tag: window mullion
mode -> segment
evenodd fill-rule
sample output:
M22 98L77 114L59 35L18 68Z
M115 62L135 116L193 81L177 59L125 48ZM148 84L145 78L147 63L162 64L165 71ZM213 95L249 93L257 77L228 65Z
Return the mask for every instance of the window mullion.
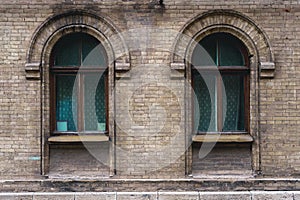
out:
M217 82L217 100L217 130L218 132L222 132L223 130L223 99L223 92L222 76L220 75L218 75L216 80Z
M82 74L77 74L78 78L78 90L77 94L78 102L78 113L77 111L78 119L78 124L77 122L78 128L78 132L82 132L83 131L84 123L84 109L83 104L84 106L84 100L83 96L84 92L83 90L84 90L83 84L84 78Z
M220 66L220 54L219 43L217 39L216 46L216 55L217 53L216 57L217 61L216 59L216 65L219 66Z
M223 130L223 105L222 107L223 102L223 98L222 89L223 89L222 85L222 78L221 74L218 74L216 80L216 87L217 95L216 94L217 102L217 114L216 118L217 122L217 130L218 132L222 132ZM220 61L221 55L219 43L219 40L216 41L217 45L216 49L217 55L217 65L218 69L220 69L221 59Z
M78 85L77 100L78 98L77 107L78 108L77 115L78 119L77 120L78 132L82 132L84 129L84 106L83 108L84 102L83 96L84 94L83 83L84 79L82 74L81 73L77 73L78 79ZM82 37L80 37L79 48L78 47L79 59L79 70L82 65Z
M81 36L80 40L79 47L79 61L80 59L79 67L81 67L83 62L83 57L82 55L83 51L82 53L83 46L82 42L83 44L83 40Z

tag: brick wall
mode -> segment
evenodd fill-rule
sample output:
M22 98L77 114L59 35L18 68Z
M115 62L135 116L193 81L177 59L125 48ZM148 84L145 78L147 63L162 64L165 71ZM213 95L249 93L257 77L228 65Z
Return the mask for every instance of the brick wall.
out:
M251 147L247 144L220 144L216 145L213 149L205 158L200 158L199 153L201 146L198 142L193 145L193 169L192 169L194 177L212 176L222 177L238 175L242 177L252 177L251 154Z
M255 133L255 141L251 153L254 157L251 162L256 162L257 168L264 175L270 177L298 177L300 166L299 128L300 88L300 38L298 33L300 25L300 1L237 1L223 2L201 1L177 1L165 0L162 7L155 1L90 1L19 1L15 2L4 0L0 6L0 70L0 139L0 174L2 179L18 179L22 177L40 177L44 156L49 159L49 154L45 153L46 140L49 118L47 111L49 107L48 97L46 76L41 76L42 80L27 80L25 69L33 36L43 23L54 15L77 9L96 14L107 20L124 36L124 40L129 49L131 69L126 72L120 71L120 77L111 82L111 92L115 94L115 107L116 131L111 136L116 142L116 155L111 161L117 170L116 178L183 178L188 164L186 160L185 130L184 71L177 72L180 79L171 78L170 61L173 53L172 48L176 40L176 34L195 17L209 11L217 9L228 9L236 11L249 18L268 38L274 58L276 73L273 79L257 79L258 71L252 74L255 83L250 83L253 90L251 109L251 133ZM57 158L65 160L58 168L63 169L68 159L59 157L67 152L54 152L53 159ZM74 171L82 169L81 163L76 162L72 165ZM41 62L39 51L31 57L36 62ZM84 168L93 167L93 162L86 161ZM219 157L220 164L227 158ZM127 92L126 100L121 94ZM132 162L128 162L128 156L132 158ZM56 30L48 29L49 34ZM165 118L162 126L161 116ZM101 30L101 25L94 23ZM256 57L255 64L260 61ZM189 148L187 154L192 152Z
M109 165L108 161L109 161L108 155L109 155L107 143L98 143L94 144L89 144L88 149L82 145L72 145L68 144L60 145L51 145L50 153L49 178L62 178L83 177L87 178L91 177L98 178L107 178L109 175Z

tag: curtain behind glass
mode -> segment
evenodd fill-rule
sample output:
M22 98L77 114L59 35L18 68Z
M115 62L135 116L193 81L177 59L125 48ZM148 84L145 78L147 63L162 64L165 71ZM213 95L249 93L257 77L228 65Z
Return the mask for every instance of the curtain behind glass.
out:
M85 75L84 80L84 111L85 115L84 116L85 121L84 119L85 130L90 131L96 131L97 129L97 124L100 123L106 124L106 112L105 81L105 74L101 75L100 73L95 73L97 74L93 74Z
M194 86L195 100L194 106L195 106L199 105L199 109L194 109L194 119L199 119L199 122L194 122L195 126L197 125L199 126L194 129L203 132L213 132L217 131L217 125L216 118L217 120L216 105L216 80L215 76L211 75L207 75L203 78L195 69L193 74Z
M66 121L67 123L67 131L75 131L77 130L75 122L77 122L77 88L75 82L76 76L63 76L57 75L56 78L56 120L57 122L62 121ZM73 90L74 88L74 92L73 94Z
M222 76L225 89L225 91L223 91L223 122L224 122L223 127L223 131L241 131L245 129L244 126L244 91L243 76L239 75L224 75ZM226 98L225 100L225 95L224 93L226 93Z

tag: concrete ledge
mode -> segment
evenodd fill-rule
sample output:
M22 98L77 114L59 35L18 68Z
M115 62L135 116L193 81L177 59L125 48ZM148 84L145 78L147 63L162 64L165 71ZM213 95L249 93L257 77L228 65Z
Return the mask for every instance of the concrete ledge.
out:
M299 179L292 178L288 179L280 178L275 179L267 178L259 178L251 177L253 178L238 177L224 177L214 178L210 177L204 178L168 179L121 179L111 178L99 179L89 179L76 177L67 179L38 179L32 180L24 178L23 180L0 180L0 192L4 193L13 191L18 193L25 192L55 192L59 193L72 191L73 192L120 192L130 192L142 190L145 192L166 191L174 192L177 191L184 191L188 192L192 190L198 192L211 192L220 191L224 192L235 191L300 191L300 183Z
M293 192L294 196L294 200L300 200L300 191L296 191L298 192Z
M277 200L294 200L294 194L291 192L267 192L257 191L253 191L252 193L251 191L252 200L270 200L268 199Z
M14 193L1 193L0 196L0 200L33 200L33 194L27 193L20 193L22 194Z
M157 193L155 192L117 192L116 195L117 199L120 200L157 200Z
M200 199L211 200L251 200L251 196L250 192L200 192Z
M192 200L200 200L200 196L199 192L159 192L158 195L158 199L161 200Z
M38 194L33 194L33 200L74 200L75 195L71 193L70 194L62 193L63 194L57 193L36 193Z
M116 198L117 197L115 192L98 193L91 193L87 192L85 193L75 193L74 195L74 199L77 200L108 200L110 199L115 200Z
M193 191L195 192L82 192L48 193L39 192L37 193L0 193L0 200L117 200L115 199L122 200L203 200L201 199L210 200L299 200L300 191L256 191L224 192L199 192Z

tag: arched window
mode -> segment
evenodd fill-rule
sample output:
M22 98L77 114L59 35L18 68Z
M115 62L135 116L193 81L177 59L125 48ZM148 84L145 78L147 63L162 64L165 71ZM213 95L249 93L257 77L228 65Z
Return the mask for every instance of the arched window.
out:
M58 40L51 53L50 68L50 84L51 114L50 121L52 134L57 134L96 133L108 131L107 121L108 117L107 84L107 58L106 53L102 45L96 38L84 33L72 33L64 36Z
M211 132L234 133L246 133L249 129L249 59L248 52L244 44L239 39L228 33L214 33L201 40L194 50L192 57L192 78L194 93L194 128L196 132L201 133Z

